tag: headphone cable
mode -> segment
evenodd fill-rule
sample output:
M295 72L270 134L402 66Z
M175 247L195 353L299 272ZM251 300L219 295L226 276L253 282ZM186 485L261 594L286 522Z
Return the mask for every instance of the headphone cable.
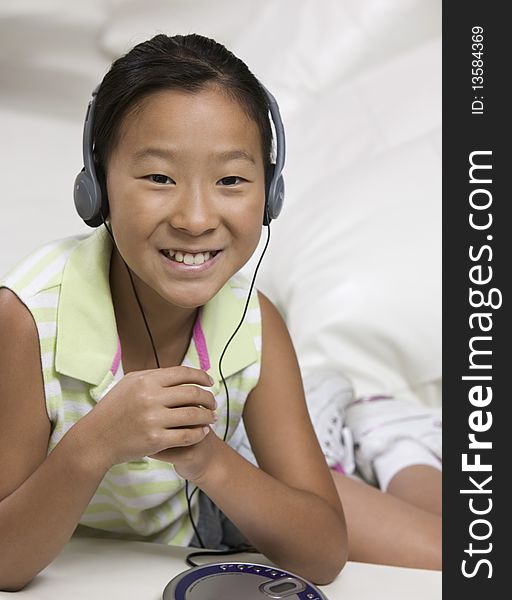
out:
M254 284L257 273L264 255L267 249L270 239L270 224L267 224L267 240L264 248L256 267L251 283L244 310L240 322L226 344L219 360L219 370L224 386L226 394L226 425L222 441L226 441L229 429L230 414L229 401L229 394L226 382L222 372L221 365L222 360L227 349L232 340L240 328L246 315ZM154 341L140 300L138 296L130 269L121 254L119 253L128 273L133 291L142 316L150 340L156 363L158 368L160 368L160 364ZM193 518L191 502L193 496L199 488L196 486L189 497L188 490L189 481L185 478L185 496L186 496L189 519L201 548L206 549ZM188 565L196 566L189 560L192 556L207 555L212 555L233 554L251 549L256 550L250 545L243 544L242 546L228 551L217 551L213 550L205 552L195 552L190 554L185 558ZM100 208L103 223L111 238L115 247L117 248L113 234L106 222L102 209Z
M267 240L264 248L256 267L251 283L243 314L237 327L229 339L223 351L219 360L219 371L225 388L226 396L226 425L222 441L226 441L229 428L230 409L229 398L229 394L225 379L222 373L221 367L221 363L227 348L238 331L241 326L247 311L249 302L252 292L257 273L264 255L267 249L270 239L270 225L267 223ZM198 532L192 517L191 508L191 499L199 489L197 486L188 497L188 482L186 479L186 491L187 503L189 510L189 515L195 534L202 549L206 548ZM210 554L214 555L220 553L214 550L209 552L195 553L187 556L206 555ZM244 551L239 549L232 552L234 553ZM187 564L190 564L187 559Z

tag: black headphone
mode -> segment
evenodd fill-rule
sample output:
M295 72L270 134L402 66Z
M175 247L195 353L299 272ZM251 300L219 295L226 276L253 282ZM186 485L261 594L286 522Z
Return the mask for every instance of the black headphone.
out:
M92 133L96 99L100 84L93 91L87 108L83 133L83 155L84 167L76 177L74 185L74 201L77 212L87 225L91 227L99 227L103 222L103 217L108 211L108 200L97 175L93 155L93 146ZM269 104L269 109L275 129L276 149L276 164L271 164L266 179L266 186L265 207L263 225L267 225L280 214L284 199L284 180L282 175L285 159L285 141L284 128L277 103L274 97L261 83Z
M83 135L83 149L84 167L76 178L74 186L74 200L77 211L86 224L92 227L98 227L104 223L115 244L114 236L103 219L108 211L108 201L106 191L102 191L102 185L97 175L94 163L93 151L92 128L97 94L99 85L94 90L88 105L85 119ZM284 198L284 182L282 174L285 160L285 143L284 128L277 103L272 94L262 85L264 91L268 99L269 109L274 125L276 142L276 164L271 164L266 174L265 203L263 225L267 226L268 237L265 247L256 267L241 320L224 348L219 361L219 369L224 385L226 393L226 426L223 439L226 440L229 424L229 393L221 368L222 359L228 346L240 327L247 311L256 275L270 239L270 222L280 214ZM152 346L157 367L160 365L154 342L128 266L126 265L136 300L141 311ZM200 545L204 548L202 539L192 517L191 500L193 495L199 488L195 489L189 497L188 490L188 481L186 481L185 492L190 520ZM233 550L219 554L232 554Z

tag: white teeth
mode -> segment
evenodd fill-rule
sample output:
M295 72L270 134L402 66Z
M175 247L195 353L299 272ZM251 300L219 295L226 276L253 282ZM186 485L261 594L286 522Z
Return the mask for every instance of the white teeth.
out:
M185 254L179 251L167 250L161 251L169 258L170 258L177 262L182 262L188 265L198 265L202 264L210 259L216 253L208 251L204 253L195 253L197 254L185 253Z

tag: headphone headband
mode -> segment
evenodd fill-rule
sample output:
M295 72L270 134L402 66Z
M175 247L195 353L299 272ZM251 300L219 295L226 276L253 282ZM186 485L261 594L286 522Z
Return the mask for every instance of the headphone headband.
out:
M101 83L94 88L86 113L83 132L83 158L84 166L75 179L74 190L74 201L77 212L87 225L98 228L103 222L103 215L108 213L108 201L105 194L102 190L96 171L93 154L93 126L97 96ZM285 139L284 128L277 102L274 97L264 86L260 84L268 100L269 110L275 129L276 151L276 163L271 165L271 176L266 189L265 205L263 225L269 225L272 219L277 218L281 211L284 199L284 180L282 174L285 161Z

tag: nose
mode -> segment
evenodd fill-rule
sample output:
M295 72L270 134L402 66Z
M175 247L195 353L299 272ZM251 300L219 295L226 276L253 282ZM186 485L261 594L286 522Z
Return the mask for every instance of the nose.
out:
M193 186L182 186L180 192L174 200L170 211L169 220L172 227L177 230L181 230L193 236L198 236L217 227L219 220L218 210L215 205L213 194L209 194L205 186L197 185Z

